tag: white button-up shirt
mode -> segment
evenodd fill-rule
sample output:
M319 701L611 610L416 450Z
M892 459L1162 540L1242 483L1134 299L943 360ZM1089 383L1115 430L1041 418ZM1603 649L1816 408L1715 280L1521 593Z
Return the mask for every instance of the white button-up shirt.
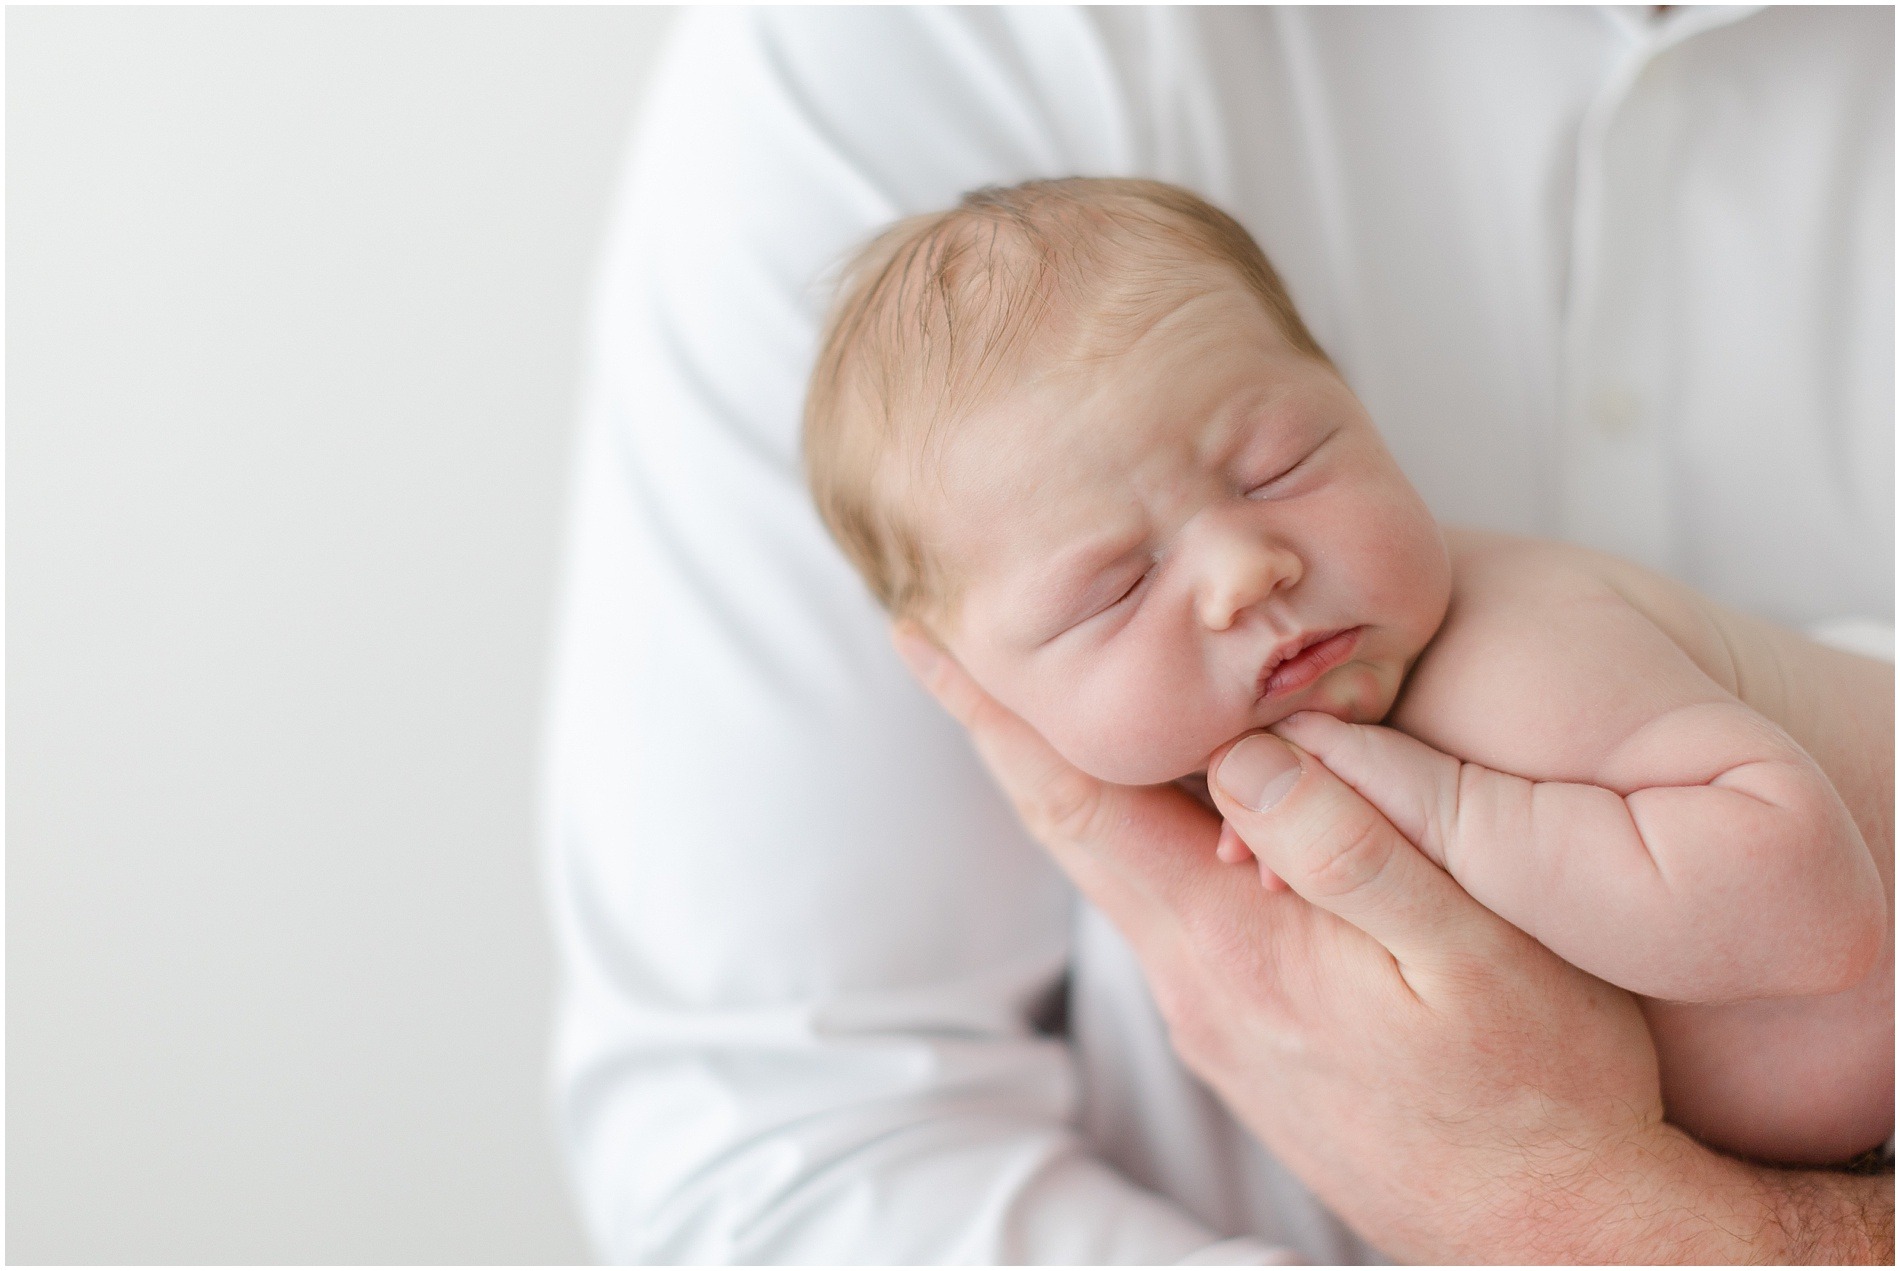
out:
M910 682L887 646L883 620L811 511L797 464L797 425L829 268L875 228L984 184L1070 174L1150 176L1189 185L1238 215L1274 259L1307 319L1441 519L1590 543L1672 574L1735 606L1788 623L1891 622L1893 570L1893 15L1891 9L1272 9L1038 9L697 11L685 18L657 83L610 236L596 313L551 715L547 834L549 887L564 975L556 1048L559 1117L586 1215L601 1254L630 1261L1145 1262L1374 1258L1180 1069L1127 949L1018 828L957 730Z

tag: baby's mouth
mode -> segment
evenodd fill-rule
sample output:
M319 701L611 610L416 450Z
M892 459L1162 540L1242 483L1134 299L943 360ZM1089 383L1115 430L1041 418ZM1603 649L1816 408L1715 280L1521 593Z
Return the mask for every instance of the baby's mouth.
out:
M1269 658L1262 670L1257 685L1257 700L1263 701L1295 692L1308 686L1327 672L1348 660L1355 649L1362 627L1318 632L1280 646Z

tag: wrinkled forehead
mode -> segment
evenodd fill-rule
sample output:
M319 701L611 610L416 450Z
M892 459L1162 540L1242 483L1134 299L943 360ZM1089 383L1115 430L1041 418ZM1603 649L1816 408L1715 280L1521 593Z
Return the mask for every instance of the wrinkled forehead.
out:
M978 276L945 275L945 295L920 299L915 320L920 340L900 342L901 378L914 381L905 395L925 408L913 453L925 467L939 461L941 448L967 431L965 423L1019 390L1071 378L1085 380L1125 356L1186 303L1213 292L1243 293L1246 287L1232 266L1193 252L1174 242L1125 241L1114 235L1096 235L1053 258L1020 259L1024 252L993 249Z
M1065 548L1075 538L1113 533L1117 509L1168 501L1172 486L1209 467L1237 425L1234 407L1257 380L1262 356L1289 349L1257 301L1243 287L1183 287L1144 310L1052 329L1026 354L1010 379L942 428L908 475L907 504L914 510L922 534L949 574L964 578Z
M951 450L1013 450L1041 441L1070 443L1077 451L1067 456L1073 466L1099 441L1105 411L1147 372L1172 362L1184 373L1196 359L1236 335L1255 339L1272 320L1231 270L1214 262L1176 262L1172 269L1122 270L1092 281L1074 281L1052 290L1038 307L1038 321L1020 329L1006 348L995 349L965 376L961 393L949 394L912 451L917 469L943 474L958 463Z

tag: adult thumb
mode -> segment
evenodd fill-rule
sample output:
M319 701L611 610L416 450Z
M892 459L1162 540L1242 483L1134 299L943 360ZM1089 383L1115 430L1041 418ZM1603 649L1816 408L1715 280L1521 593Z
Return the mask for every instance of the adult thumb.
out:
M1370 804L1308 753L1272 735L1263 732L1244 737L1215 759L1209 788L1223 816L1260 859L1305 900L1342 918L1380 943L1404 966L1441 965L1448 953L1466 950L1495 934L1490 928L1502 921L1474 902L1450 876L1426 858Z

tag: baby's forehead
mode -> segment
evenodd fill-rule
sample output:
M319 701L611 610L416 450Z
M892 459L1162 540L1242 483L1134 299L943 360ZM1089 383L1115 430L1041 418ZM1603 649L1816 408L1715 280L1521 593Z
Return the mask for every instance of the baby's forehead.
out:
M1108 375L1074 366L1013 387L946 428L929 463L919 465L910 492L930 538L947 556L974 565L996 556L1020 557L1022 551L1059 551L1075 538L1101 536L1126 506L1164 504L1220 461L1235 421L1203 400L1198 385L1175 398L1167 381L1133 389L1123 395L1116 390L1139 380L1139 367L1130 360Z
M930 462L919 466L914 487L923 528L946 560L968 576L988 575L1002 564L1021 570L1084 543L1138 536L1144 518L1161 525L1197 506L1310 431L1318 412L1301 375L1288 369L1305 360L1279 338L1265 317L1241 308L1247 297L1209 296L1175 323L1110 360L1060 359L1033 368L944 429Z
M927 434L919 459L928 466L954 469L964 460L1010 455L1019 469L1035 458L1060 459L1065 472L1098 474L1117 473L1138 451L1218 438L1223 409L1262 365L1261 355L1285 344L1269 320L1243 288L1215 284L1179 287L1167 296L1150 295L1139 305L1072 307L1052 318L952 416L942 420Z

